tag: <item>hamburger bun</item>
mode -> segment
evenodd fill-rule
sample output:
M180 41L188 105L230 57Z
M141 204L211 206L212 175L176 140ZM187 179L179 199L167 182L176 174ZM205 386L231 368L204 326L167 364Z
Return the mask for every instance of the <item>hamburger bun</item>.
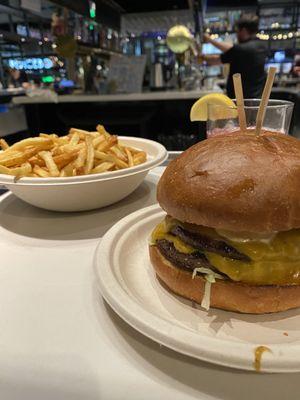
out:
M259 286L242 283L234 282L230 280L218 280L211 285L210 306L226 310L244 313L259 314L284 311L293 308L300 307L300 285L288 285L284 286L276 285L269 285ZM162 256L156 245L149 247L150 258L155 271L157 275L160 279L170 290L179 295L200 304L204 295L205 279L201 275L197 275L192 280L192 274L189 272L174 266Z
M158 184L157 198L160 205L168 214L181 221L209 227L237 232L265 233L289 230L300 226L300 141L295 138L278 133L267 133L257 136L252 133L235 133L224 136L214 137L198 143L187 150L169 164ZM214 296L217 296L218 290L214 288ZM279 292L275 287L269 290Z

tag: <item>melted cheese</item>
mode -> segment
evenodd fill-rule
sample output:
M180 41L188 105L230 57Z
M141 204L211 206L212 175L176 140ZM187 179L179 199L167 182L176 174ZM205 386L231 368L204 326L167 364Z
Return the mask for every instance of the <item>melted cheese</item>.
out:
M250 263L246 263L228 258L226 258L214 253L205 253L212 265L220 271L230 277L234 281L238 281L251 284L264 285L274 285L278 284L282 285L295 284L300 284L300 261L290 261L281 257L277 260L269 261L270 260L252 261Z
M296 229L278 233L274 237L267 241L261 239L255 240L252 236L251 240L243 241L226 239L226 242L230 244L242 253L246 254L251 258L251 262L248 263L221 256L215 253L205 252L205 254L213 266L233 280L247 283L260 285L283 284L300 284L300 229ZM180 239L169 233L170 227L179 222L168 217L155 228L152 234L152 241L155 242L160 239L170 240L178 251L189 254L198 250L186 244ZM215 230L212 234L212 228L196 228L208 236L225 240Z
M267 234L260 234L262 235L247 233L248 232L238 233L233 232L219 229L215 231L221 236L228 240L231 240L235 242L241 243L245 243L251 241L256 241L269 244L274 238L275 237L277 232L275 232Z
M169 241L173 243L177 251L182 252L180 253L190 254L196 251L194 248L185 243L179 238L175 236L168 233L168 227L165 221L164 221L159 224L156 227L152 233L151 238L153 243L154 243L158 240L164 239Z

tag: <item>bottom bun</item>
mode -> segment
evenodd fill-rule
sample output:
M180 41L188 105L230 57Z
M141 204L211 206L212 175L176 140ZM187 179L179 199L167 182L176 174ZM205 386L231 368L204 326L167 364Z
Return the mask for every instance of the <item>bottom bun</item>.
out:
M275 285L269 285L259 286L225 280L217 280L211 287L210 306L225 310L243 313L260 314L284 311L290 309L300 307L300 285L287 285L283 286ZM163 281L170 290L179 295L200 304L204 295L205 279L197 274L193 280L191 273L176 267L164 258L156 246L149 246L150 259L158 277Z

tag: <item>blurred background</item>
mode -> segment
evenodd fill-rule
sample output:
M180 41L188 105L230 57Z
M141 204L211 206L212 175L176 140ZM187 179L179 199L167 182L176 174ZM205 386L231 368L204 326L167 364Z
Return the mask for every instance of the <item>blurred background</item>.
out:
M171 150L183 149L204 137L205 126L189 122L189 110L194 101L206 93L224 91L228 70L227 64L209 66L201 59L201 55L211 55L221 53L212 43L205 43L203 37L205 33L216 41L232 43L236 42L235 23L243 13L252 13L259 17L258 39L265 42L267 49L265 69L275 65L277 72L272 97L294 101L295 107L290 133L300 137L299 107L300 77L300 0L278 1L259 0L229 1L207 0L147 1L111 0L0 0L0 136L6 136L12 141L24 136L45 132L63 134L72 126L92 130L98 122L104 124L109 131L117 134L148 137L162 142ZM179 25L188 29L172 36L170 29Z

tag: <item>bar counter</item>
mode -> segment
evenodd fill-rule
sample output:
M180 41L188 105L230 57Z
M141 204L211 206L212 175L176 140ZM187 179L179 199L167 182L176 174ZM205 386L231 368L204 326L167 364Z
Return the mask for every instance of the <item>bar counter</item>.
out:
M125 94L110 94L106 95L88 94L80 94L58 95L49 91L40 96L19 96L12 99L13 104L25 107L29 134L38 134L39 132L65 134L71 126L92 131L97 124L101 123L111 132L119 135L136 136L144 137L160 141L170 150L183 150L205 137L206 123L192 123L189 118L190 109L195 100L207 94L214 92L223 92L217 85L213 90L173 91L161 91ZM300 132L299 110L300 104L299 90L295 88L277 87L272 90L271 98L289 100L295 104L290 133L298 137Z
M209 93L222 91L218 86L212 90L182 91L162 91L126 94L95 95L91 94L54 95L49 92L42 96L20 96L13 99L14 105L21 105L25 107L29 134L48 133L55 133L63 135L72 127L90 130L94 130L96 125L100 123L104 125L108 131L119 135L143 137L160 141L170 150L181 150L186 148L205 137L205 123L192 123L189 118L190 109L195 100Z
M82 94L60 95L52 98L44 96L20 96L13 99L14 104L25 104L48 103L73 103L100 102L98 103L107 102L120 102L143 101L159 101L174 100L197 99L209 93L222 92L221 88L217 87L212 90L204 90L182 91L162 91L148 92L124 94Z

